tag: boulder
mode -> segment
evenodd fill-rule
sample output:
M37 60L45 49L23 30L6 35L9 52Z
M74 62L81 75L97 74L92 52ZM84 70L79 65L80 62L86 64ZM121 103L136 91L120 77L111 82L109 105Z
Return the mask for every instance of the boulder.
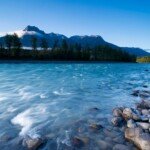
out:
M142 128L142 129L147 130L150 128L150 123L142 122L137 122L137 125Z
M99 147L100 150L108 150L112 149L112 145L110 143L103 140L98 140L97 143Z
M124 119L126 120L131 119L132 119L132 109L130 108L126 108L123 110L123 114L122 114Z
M132 119L136 121L140 121L141 120L141 116L140 115L136 113L132 113Z
M96 131L94 132L98 131L103 128L103 126L99 124L92 124L89 126L91 130Z
M131 119L127 121L127 127L130 128L135 128L137 126L135 122Z
M146 100L142 100L142 102L138 103L137 106L138 109L150 109L150 101Z
M125 138L133 142L139 149L146 150L150 150L150 135L148 133L144 133L142 129L140 128L127 128L125 131Z
M74 137L72 140L72 145L77 148L80 148L84 146L84 141L81 141L83 140L78 137Z
M111 121L114 126L120 126L122 124L123 120L121 117L113 117Z
M113 150L130 150L131 148L125 145L121 144L116 144L113 148Z
M117 108L113 109L113 116L116 117L121 117L122 116L122 112L121 108Z
M149 117L144 115L142 116L141 117L141 121L146 122L150 121L149 120Z
M148 109L142 109L141 113L142 111L142 115L149 115L150 113Z
M100 109L96 107L92 108L91 109L90 107L89 112L93 113L101 111L100 110Z
M120 136L120 132L115 131L113 130L103 129L103 133L108 137L114 138Z
M43 140L39 138L34 138L28 137L23 140L23 145L27 147L29 150L35 150L40 146L42 145L43 141Z
M141 91L138 90L134 90L131 95L137 97L139 96L139 92Z

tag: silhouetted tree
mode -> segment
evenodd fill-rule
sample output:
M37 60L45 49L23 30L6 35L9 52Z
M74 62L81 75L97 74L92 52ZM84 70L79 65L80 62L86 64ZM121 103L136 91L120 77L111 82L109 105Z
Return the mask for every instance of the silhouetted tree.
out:
M37 45L38 39L37 38L33 36L31 39L32 50L33 49L35 52L37 49Z
M12 47L15 49L20 50L22 46L22 44L17 34L13 34L15 35L12 35Z
M44 37L41 41L41 47L43 50L47 50L49 46L48 47L48 43L46 39Z
M13 34L15 35L12 35L12 48L11 53L13 57L18 57L20 54L22 48L22 44L17 34Z
M13 40L12 35L6 35L5 38L5 44L6 48L10 51L12 47L13 43L12 42Z
M62 42L62 50L63 50L67 51L68 49L68 44L66 40L64 39Z
M57 47L58 49L58 42L59 42L57 38L54 42L52 50L53 49L54 51Z

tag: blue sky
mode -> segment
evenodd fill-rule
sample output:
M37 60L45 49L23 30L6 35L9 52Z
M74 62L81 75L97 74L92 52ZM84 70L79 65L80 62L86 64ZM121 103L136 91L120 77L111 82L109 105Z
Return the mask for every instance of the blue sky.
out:
M120 46L124 46L139 47L146 49L150 49L150 0L0 0L0 32L5 32L19 30L24 28L28 25L34 25L39 27L47 32L53 32L60 33L64 34L68 36L80 34L78 35L101 35L106 41L111 42Z

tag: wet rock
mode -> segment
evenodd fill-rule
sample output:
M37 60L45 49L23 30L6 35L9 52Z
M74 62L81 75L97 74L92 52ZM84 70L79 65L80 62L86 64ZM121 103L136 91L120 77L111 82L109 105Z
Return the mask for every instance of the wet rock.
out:
M147 98L150 97L150 95L147 93L143 92L139 94L139 97L143 98Z
M150 113L148 109L142 109L141 113L142 111L142 115L149 115Z
M130 147L127 146L122 144L116 144L113 148L113 150L130 150Z
M125 131L125 138L126 138L130 140L137 136L138 136L144 131L140 128L139 127L135 128L127 128Z
M114 138L113 137L113 141L116 143L123 144L125 143L125 138L122 136L118 136Z
M131 108L125 108L123 111L123 117L125 120L132 119L132 112Z
M137 121L141 120L141 116L139 114L133 113L132 114L132 119L136 121Z
M150 121L149 120L149 117L145 116L141 116L141 121L146 122Z
M116 117L121 117L122 116L122 112L121 108L117 108L113 109L113 116Z
M112 130L103 129L103 133L108 137L114 138L120 136L120 132L119 132Z
M133 142L139 149L146 150L150 150L150 135L148 133L144 133L142 129L140 128L127 128L125 131L125 138Z
M113 117L111 121L114 126L118 126L122 125L123 119L120 117Z
M84 142L78 137L74 137L72 140L72 145L77 148L80 148L84 146Z
M113 142L111 137L106 137L105 140L106 142L111 143Z
M142 129L147 130L150 128L150 124L149 123L141 122L137 122L137 125L142 128Z
M135 122L131 119L127 121L127 127L130 128L135 128L137 126Z
M43 144L43 140L39 138L34 138L34 139L30 137L28 137L24 139L23 142L23 146L25 146L30 150L35 150Z
M5 134L1 136L0 137L0 142L7 142L12 139L12 137L6 134Z
M91 130L96 132L103 128L103 126L99 124L91 124L89 127Z
M100 150L108 150L112 149L112 145L108 142L102 140L98 140L97 143L99 147Z
M100 111L100 109L96 107L92 108L91 109L90 107L89 112L96 112Z
M86 137L79 137L80 140L83 141L84 145L88 145L90 141L90 138Z
M139 96L139 92L141 91L137 90L134 90L132 94L130 95L137 97Z
M146 100L142 100L142 102L138 103L137 106L138 109L150 109L150 101Z
M143 85L144 88L148 88L148 86L147 85Z

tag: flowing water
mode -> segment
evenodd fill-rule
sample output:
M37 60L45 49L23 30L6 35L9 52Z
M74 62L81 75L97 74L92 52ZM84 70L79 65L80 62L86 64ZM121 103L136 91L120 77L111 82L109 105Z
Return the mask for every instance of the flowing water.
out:
M94 64L86 63L88 64L80 63L42 63L1 63L0 66L0 137L0 149L24 149L20 141L26 136L28 135L33 138L40 137L49 136L54 138L50 140L39 149L52 150L58 149L63 150L62 143L71 147L69 140L71 134L76 134L73 130L73 124L78 121L88 119L90 123L94 120L92 115L90 114L89 109L96 107L100 109L100 113L93 116L96 118L102 118L104 124L106 123L103 118L111 118L112 110L115 106L132 106L139 98L132 97L131 94L133 90L141 88L145 85L150 87L150 65L148 64L101 63ZM85 136L92 136L88 131ZM92 149L97 149L93 147Z

